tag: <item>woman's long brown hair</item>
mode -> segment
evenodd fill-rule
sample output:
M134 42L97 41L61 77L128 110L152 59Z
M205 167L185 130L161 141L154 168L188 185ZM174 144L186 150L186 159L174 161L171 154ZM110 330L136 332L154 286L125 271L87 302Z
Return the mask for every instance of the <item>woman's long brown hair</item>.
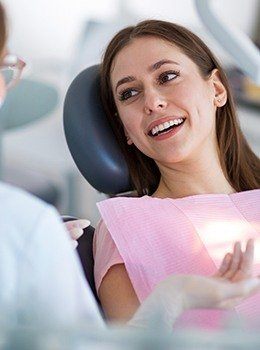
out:
M6 21L5 12L3 7L0 1L0 56L2 56L2 53L6 43L7 35Z
M165 21L155 20L146 20L134 26L127 27L114 36L106 49L100 69L101 79L101 96L105 111L114 133L128 165L133 188L141 196L145 194L152 194L158 186L160 178L160 172L154 160L148 157L141 152L133 145L129 147L126 142L123 127L119 117L115 116L116 108L112 91L110 77L111 67L117 54L133 40L140 37L151 36L157 37L172 43L181 49L197 66L201 74L205 79L209 76L213 69L218 69L220 78L226 89L227 93L227 102L223 107L217 108L216 117L216 133L219 150L219 155L222 168L226 177L234 189L238 192L248 190L260 188L260 160L251 149L246 140L240 128L235 109L233 98L230 89L228 81L223 69L213 54L203 41L193 33L187 29L179 25Z

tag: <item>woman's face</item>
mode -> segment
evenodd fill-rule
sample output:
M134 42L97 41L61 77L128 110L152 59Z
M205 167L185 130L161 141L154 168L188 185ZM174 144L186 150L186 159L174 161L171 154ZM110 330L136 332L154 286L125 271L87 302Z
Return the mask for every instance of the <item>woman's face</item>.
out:
M220 98L225 99L225 90L218 77L217 71L213 72L210 78L206 80L201 77L197 67L179 48L168 42L156 37L137 38L118 53L111 68L111 82L115 101L120 118L124 126L126 134L129 138L128 144L134 143L138 149L158 163L174 163L186 160L201 151L201 147L216 146L215 139L215 117L217 104Z

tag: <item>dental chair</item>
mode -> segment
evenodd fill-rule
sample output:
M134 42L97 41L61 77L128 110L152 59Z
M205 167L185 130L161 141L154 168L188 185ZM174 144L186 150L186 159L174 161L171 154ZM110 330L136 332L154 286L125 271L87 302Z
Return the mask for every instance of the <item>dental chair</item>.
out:
M69 150L79 170L86 180L98 191L112 196L121 193L131 191L130 179L127 165L123 155L116 141L112 130L109 124L102 106L100 95L99 65L94 65L81 72L72 82L67 92L64 104L64 130ZM94 228L90 226L84 230L84 234L79 238L77 250L83 267L85 275L96 298L100 305L95 287L93 269L94 264L92 248L93 240ZM67 216L64 221L74 219Z

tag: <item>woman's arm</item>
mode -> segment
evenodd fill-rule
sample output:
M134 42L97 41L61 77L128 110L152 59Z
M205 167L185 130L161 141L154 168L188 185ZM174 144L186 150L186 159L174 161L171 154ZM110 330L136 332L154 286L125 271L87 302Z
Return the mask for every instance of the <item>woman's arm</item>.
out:
M161 325L171 330L176 319L186 310L199 308L200 309L208 308L227 309L233 308L242 301L253 294L260 292L260 277L252 277L254 250L254 242L250 239L247 243L245 251L242 252L240 243L236 242L233 249L233 253L228 253L223 260L218 272L215 276L209 277L190 275L176 275L170 276L158 284L153 291L139 308L134 316L127 324L135 327L147 327L154 319L158 318L158 311Z
M215 277L207 277L195 275L177 275L170 276L156 286L154 290L142 304L128 324L130 326L145 328L159 317L161 327L171 330L177 318L185 311L191 309L206 309L204 308L229 309L234 308L239 302L255 293L260 292L260 278L251 278L232 283L228 280Z
M103 279L99 289L99 296L103 309L109 320L114 321L125 322L129 321L137 310L140 304L132 285L128 275L124 264L118 264L111 267ZM254 250L254 244L253 240L249 240L244 252L241 251L240 243L236 242L232 253L228 253L224 258L219 270L209 281L203 277L198 277L194 279L194 276L190 276L185 282L188 295L192 296L192 288L189 290L187 281L197 282L195 284L191 283L188 285L194 287L195 294L201 293L202 298L206 304L202 291L209 286L213 287L211 290L212 300L218 300L217 297L228 284L250 279L252 275L252 271ZM173 280L165 284L160 282L160 293L166 300L167 290L165 295L161 291L162 287L167 288L173 283L172 295L175 295L175 302L172 306L170 302L169 304L175 309L177 304L181 303L176 296L182 294L176 284L174 286L175 277L173 276L165 280ZM199 293L197 283L201 278L202 288ZM177 315L179 314L176 309L173 313ZM246 296L238 289L242 296ZM215 287L216 297L213 293ZM219 282L226 281L223 285ZM223 296L223 301L227 302ZM179 281L180 277L175 280ZM210 303L209 305L205 307L210 307ZM205 285L203 288L203 282Z
M98 292L101 303L106 316L110 321L121 322L126 322L131 319L134 314L138 308L140 304L132 285L128 275L124 264L119 264L111 266L107 273L103 279Z

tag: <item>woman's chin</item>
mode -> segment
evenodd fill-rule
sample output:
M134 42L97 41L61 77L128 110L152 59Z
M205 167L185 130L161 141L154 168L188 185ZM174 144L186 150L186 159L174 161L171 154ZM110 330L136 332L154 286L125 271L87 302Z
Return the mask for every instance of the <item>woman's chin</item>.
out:
M164 157L158 157L156 161L158 164L171 165L185 163L185 161L189 158L187 154L179 153L181 154L172 154L168 157L162 156Z
M161 154L157 154L156 158L159 162L172 164L175 163L185 162L186 160L190 158L190 154L192 153L190 149L188 149L187 145L182 144L177 147L177 144L176 146L172 146L166 149L167 150L161 150L163 151L159 153Z

